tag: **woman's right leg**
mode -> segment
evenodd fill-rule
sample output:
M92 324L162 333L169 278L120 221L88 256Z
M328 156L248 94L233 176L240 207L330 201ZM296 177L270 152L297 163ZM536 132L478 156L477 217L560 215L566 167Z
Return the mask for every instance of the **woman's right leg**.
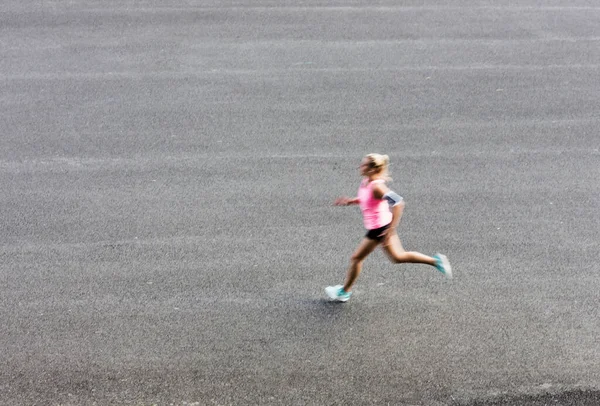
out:
M446 257L441 254L436 254L434 258L417 252L406 252L402 246L399 237L396 235L392 235L388 244L382 247L392 262L397 263L421 263L434 266L443 274L448 278L452 278L452 268Z
M383 246L384 251L392 262L397 263L421 263L436 266L436 261L434 258L418 252L409 252L405 251L399 239L398 235L391 236L388 244Z
M379 244L379 242L365 237L358 247L352 255L350 265L348 269L346 280L344 286L344 291L349 293L351 288L361 271L364 260Z

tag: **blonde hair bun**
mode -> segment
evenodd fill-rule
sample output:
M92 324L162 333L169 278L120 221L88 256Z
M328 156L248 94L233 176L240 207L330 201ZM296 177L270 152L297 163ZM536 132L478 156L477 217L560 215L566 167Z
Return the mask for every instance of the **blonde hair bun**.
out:
M375 153L371 153L365 156L369 160L371 168L377 169L384 177L388 181L392 180L389 174L389 166L390 160L388 155L386 155Z

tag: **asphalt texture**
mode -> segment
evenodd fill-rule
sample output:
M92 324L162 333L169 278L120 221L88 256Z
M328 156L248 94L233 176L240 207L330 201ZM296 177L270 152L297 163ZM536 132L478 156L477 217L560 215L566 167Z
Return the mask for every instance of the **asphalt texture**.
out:
M228 1L3 1L0 10L0 404L9 405L600 405L600 328L598 302L600 287L600 5L595 0L501 1L232 0ZM340 305L325 301L324 286L342 283L350 256L364 234L358 208L332 207L335 197L356 193L360 159L371 151L391 156L392 188L405 198L406 208L399 231L405 249L448 255L456 278L448 280L430 266L412 264L394 265L378 250L366 260L350 301Z

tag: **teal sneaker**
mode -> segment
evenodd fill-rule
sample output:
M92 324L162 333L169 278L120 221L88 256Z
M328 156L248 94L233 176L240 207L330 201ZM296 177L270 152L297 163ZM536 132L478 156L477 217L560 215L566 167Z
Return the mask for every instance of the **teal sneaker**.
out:
M345 302L349 300L352 293L353 292L348 292L344 291L343 286L344 285L337 285L335 286L330 286L326 288L325 289L327 296L334 301L343 302Z
M448 278L451 279L452 277L452 269L450 264L446 256L438 253L432 257L435 259L436 263L435 265L438 270Z

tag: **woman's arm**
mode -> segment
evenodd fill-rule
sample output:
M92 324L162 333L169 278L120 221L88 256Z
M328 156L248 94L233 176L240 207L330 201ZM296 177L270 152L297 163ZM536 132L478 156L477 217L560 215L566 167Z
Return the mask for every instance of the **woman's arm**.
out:
M355 205L359 204L359 200L356 196L356 198L344 197L340 197L335 200L334 205L337 206L344 206Z
M384 183L374 185L373 190L373 196L377 199L386 199L390 205L390 210L392 213L392 219L390 227L394 232L401 219L402 215L405 205L403 199L398 195L394 192L389 189Z
M403 212L405 205L404 201L401 201L395 205L391 208L392 214L392 219L390 228L395 229L396 229L400 222Z

